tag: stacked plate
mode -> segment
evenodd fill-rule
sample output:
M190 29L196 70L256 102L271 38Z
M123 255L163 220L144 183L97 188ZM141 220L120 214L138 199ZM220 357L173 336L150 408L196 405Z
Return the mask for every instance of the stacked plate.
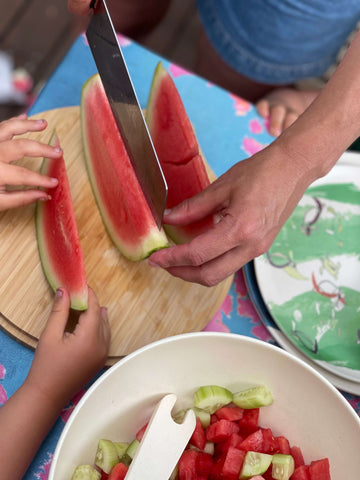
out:
M269 251L244 267L245 277L251 299L263 322L276 341L285 349L313 366L339 389L360 396L360 154L346 152L329 174L313 183L307 191L273 243Z

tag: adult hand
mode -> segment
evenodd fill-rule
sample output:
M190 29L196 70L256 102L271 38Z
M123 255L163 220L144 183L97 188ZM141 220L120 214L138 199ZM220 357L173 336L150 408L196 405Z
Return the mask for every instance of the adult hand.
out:
M290 155L275 142L251 158L239 162L201 193L179 205L164 217L164 222L173 225L189 224L214 213L218 220L215 226L207 232L195 238L189 243L168 248L153 253L148 261L151 266L159 266L167 270L170 274L188 281L195 282L208 286L213 286L226 278L252 259L268 250L280 229L297 204L308 185L313 181L313 173L303 164L303 169L297 168Z
M45 397L55 404L63 406L103 367L106 360L110 343L110 330L106 308L100 307L95 293L89 287L88 298L88 310L82 313L73 332L66 332L65 328L68 320L70 304L69 293L63 288L57 290L51 314L40 338L29 374L25 382L28 386L30 385L38 391L43 393Z
M48 200L48 194L42 190L36 188L30 189L27 187L33 187L54 188L58 183L57 179L49 177L14 164L13 163L21 159L25 156L34 157L60 158L62 154L62 150L37 141L23 138L19 139L13 138L19 135L29 132L38 132L44 130L47 125L45 120L28 120L25 114L21 116L9 119L0 123L0 211L1 211L29 204L38 200ZM16 187L16 190L8 190L8 187Z

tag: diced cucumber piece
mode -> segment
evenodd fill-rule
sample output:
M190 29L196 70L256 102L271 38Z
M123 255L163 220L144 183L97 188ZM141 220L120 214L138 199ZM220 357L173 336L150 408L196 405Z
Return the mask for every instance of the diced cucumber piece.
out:
M230 403L233 401L233 396L231 392L227 389L223 387L214 385L209 385L200 387L194 394L194 406L204 410L211 414L221 407Z
M259 385L233 394L233 403L237 406L245 409L249 409L261 407L271 405L273 402L273 397L271 392L267 386L263 385Z
M187 412L183 409L178 411L173 415L172 416L173 420L177 423L182 423L184 419L186 413Z
M209 453L210 455L214 455L215 451L215 446L213 442L206 442L205 446L203 451L206 453Z
M126 465L126 466L130 466L132 459L130 456L125 453L120 459L120 463L122 463Z
M272 460L272 475L273 479L278 480L289 480L294 471L295 467L294 459L291 455L283 454L274 454Z
M192 407L192 409L197 417L199 418L203 428L207 428L210 424L211 418L211 416L209 412L197 407Z
M127 455L132 459L133 459L138 448L140 443L137 439L134 439L129 445L125 453Z
M240 475L240 479L248 479L252 477L257 475L261 475L266 472L270 465L272 460L272 455L256 452L248 451L245 456L243 464Z
M116 449L119 460L122 458L126 451L129 445L129 443L125 442L113 442Z
M119 462L119 459L116 448L113 442L109 440L105 439L99 439L95 460L95 465L102 469L105 473L109 474L112 468L115 464Z
M101 474L95 469L90 465L80 465L75 468L75 469L73 474L71 478L71 480L100 480L101 478Z

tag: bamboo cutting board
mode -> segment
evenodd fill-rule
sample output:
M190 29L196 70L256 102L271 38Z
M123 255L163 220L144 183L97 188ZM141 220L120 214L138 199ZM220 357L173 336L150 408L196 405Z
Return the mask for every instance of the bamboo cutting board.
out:
M56 128L64 153L80 239L84 254L88 283L95 291L101 305L107 305L112 334L112 340L107 365L111 365L121 357L151 342L172 335L201 330L211 319L220 307L230 287L233 277L228 278L218 285L210 288L187 282L171 276L164 270L148 266L147 261L130 262L120 254L106 233L88 181L82 150L79 107L67 107L37 114L34 118L46 118L49 127L43 132L31 133L24 136L48 143L53 129ZM34 348L50 313L54 296L43 273L37 248L34 217L35 204L5 212L0 212L0 327L21 342ZM25 158L20 163L33 170L40 170L41 159Z

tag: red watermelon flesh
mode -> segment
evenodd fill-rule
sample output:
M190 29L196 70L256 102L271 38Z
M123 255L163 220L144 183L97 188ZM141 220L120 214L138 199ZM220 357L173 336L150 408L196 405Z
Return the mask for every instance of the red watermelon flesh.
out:
M72 308L78 310L87 310L88 289L82 249L80 243L68 179L64 160L62 156L58 159L50 159L44 158L41 168L41 173L58 179L58 187L47 191L51 198L45 202L38 202L36 209L36 227L38 246L42 266L47 280L54 291L59 287L65 287L69 293ZM60 146L59 138L54 130L49 145Z
M115 121L102 84L99 75L95 74L83 86L81 101L81 114L82 134L86 164L92 189L104 224L112 240L122 254L130 260L137 261L145 258L155 251L168 246L168 241L164 231L159 231L139 184Z
M199 193L208 186L210 182L194 130L186 112L183 102L174 82L170 75L160 62L155 71L146 112L146 119L151 137L168 185L168 191L167 208L171 208L185 200ZM176 226L164 225L165 230L175 243L185 243L214 225L214 220L212 216L200 222L182 226Z

